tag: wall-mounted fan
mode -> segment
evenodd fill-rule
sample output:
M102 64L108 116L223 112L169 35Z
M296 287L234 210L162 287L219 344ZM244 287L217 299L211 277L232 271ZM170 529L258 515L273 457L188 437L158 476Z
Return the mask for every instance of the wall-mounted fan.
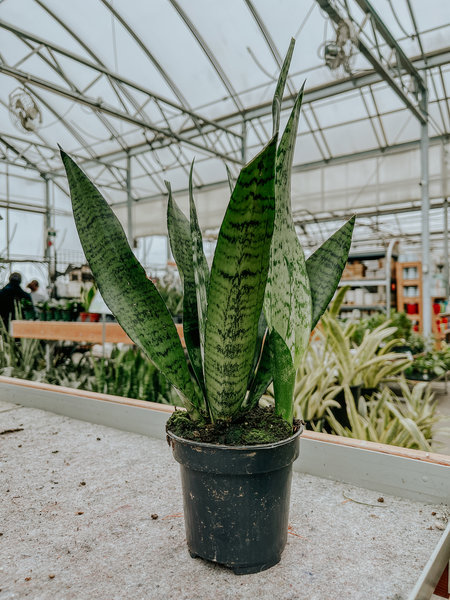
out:
M336 77L340 77L351 74L356 56L357 48L357 37L353 25L350 20L344 19L338 25L336 29L336 39L331 41L326 41L321 47L322 53L322 57L327 65Z
M35 132L40 126L42 122L42 116L39 108L31 95L24 88L16 88L9 96L9 109L12 122L18 129L26 133Z

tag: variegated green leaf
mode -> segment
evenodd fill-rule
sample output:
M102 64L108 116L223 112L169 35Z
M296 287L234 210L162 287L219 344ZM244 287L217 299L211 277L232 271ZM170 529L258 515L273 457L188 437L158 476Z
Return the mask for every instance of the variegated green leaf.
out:
M278 415L291 424L293 420L294 404L293 400L296 374L296 368L294 367L290 350L283 339L275 329L270 334L269 345L271 360L271 367L273 375L273 380L275 403L275 410Z
M100 193L83 172L66 153L60 151L69 182L74 216L80 239L86 256L103 298L121 325L130 337L147 355L178 391L185 407L189 409L194 418L200 418L201 395L198 386L192 381L178 334L172 319L161 297L132 252L120 223Z
M246 411L251 410L258 402L261 396L266 390L272 380L270 360L270 355L268 349L268 332L267 323L262 310L258 324L258 330L256 346L251 371L249 375L248 388L248 394L242 408Z
M285 342L291 353L293 365L297 368L308 342L311 322L311 301L309 283L303 251L296 233L291 213L290 193L291 189L291 168L302 98L302 91L298 96L282 137L277 153L275 194L276 198L276 206L270 265L264 305L264 309L270 332L275 330Z
M190 225L192 245L192 252L194 276L197 303L198 323L202 364L202 369L204 364L205 330L206 325L207 303L207 293L209 285L209 269L204 252L202 234L199 226L193 194L192 176L194 161L191 166L189 181L190 215Z
M260 316L258 323L256 346L254 354L252 366L249 376L248 389L250 389L253 381L255 377L258 365L259 364L263 348L263 344L267 333L267 324L264 313L262 310Z
M231 419L241 407L244 401L257 340L258 324L263 302L270 252L270 246L273 230L274 206L274 178L276 147L276 136L240 173L220 230L211 272L208 296L205 348L205 381L209 408L213 419Z
M312 301L312 321L311 328L313 329L326 309L335 292L342 275L345 265L347 261L351 243L355 220L355 215L328 239L307 259L306 264L310 285Z
M266 337L255 376L250 386L248 396L245 402L244 410L252 410L258 403L261 397L266 391L273 379L272 372L272 368L271 355L269 345L269 335L267 331Z
M272 106L273 130L273 135L277 134L279 130L281 106L283 96L288 73L292 57L295 44L295 39L292 38L290 42L289 48L283 63L278 80L277 85L273 99Z
M204 390L204 383L202 362L200 346L199 323L197 305L196 287L194 274L193 255L193 248L190 223L178 206L173 198L169 182L165 182L168 192L167 225L171 249L177 265L183 284L183 332L187 351L198 383Z

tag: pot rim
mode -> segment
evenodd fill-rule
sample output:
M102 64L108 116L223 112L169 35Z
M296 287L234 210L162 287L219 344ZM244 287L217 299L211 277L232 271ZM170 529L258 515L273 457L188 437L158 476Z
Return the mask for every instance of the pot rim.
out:
M290 442L300 436L304 430L304 425L300 425L299 429L291 436L277 442L262 444L234 446L233 445L217 444L205 442L201 442L180 437L170 431L166 430L167 437L173 440L186 445L214 449L218 449L228 451L238 450L247 451L262 449L270 449L279 447ZM168 440L169 445L170 443L169 439Z

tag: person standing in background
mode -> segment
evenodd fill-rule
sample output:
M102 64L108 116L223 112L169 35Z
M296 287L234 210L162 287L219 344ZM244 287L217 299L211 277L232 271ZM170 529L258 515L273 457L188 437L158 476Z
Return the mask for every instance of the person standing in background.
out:
M31 298L34 306L39 302L44 302L48 300L48 295L40 290L39 283L37 280L32 280L26 287L30 290L31 294Z
M22 280L21 273L14 272L9 275L9 283L0 290L0 315L4 323L6 329L8 329L10 320L15 318L15 303L23 299L33 302L32 301L31 295L23 290L20 285Z

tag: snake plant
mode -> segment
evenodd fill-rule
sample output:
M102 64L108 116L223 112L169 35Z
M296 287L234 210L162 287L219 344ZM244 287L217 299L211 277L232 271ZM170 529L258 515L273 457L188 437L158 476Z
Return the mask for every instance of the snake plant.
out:
M168 229L171 246L184 285L183 320L185 342L193 372L192 376L172 318L158 292L133 254L119 221L94 185L66 153L61 152L69 183L74 215L82 246L103 297L121 325L174 386L191 419L200 422L232 421L253 408L273 379L276 411L285 421L292 422L295 374L308 343L310 333L333 296L347 259L354 223L354 216L306 261L296 233L291 211L290 192L291 171L303 90L298 95L283 134L279 137L280 107L294 45L293 39L281 71L273 102L273 136L261 152L242 169L234 185L230 180L231 196L220 230L211 270L206 261L192 190L192 168L190 178L190 214L188 219L175 203L168 183Z

